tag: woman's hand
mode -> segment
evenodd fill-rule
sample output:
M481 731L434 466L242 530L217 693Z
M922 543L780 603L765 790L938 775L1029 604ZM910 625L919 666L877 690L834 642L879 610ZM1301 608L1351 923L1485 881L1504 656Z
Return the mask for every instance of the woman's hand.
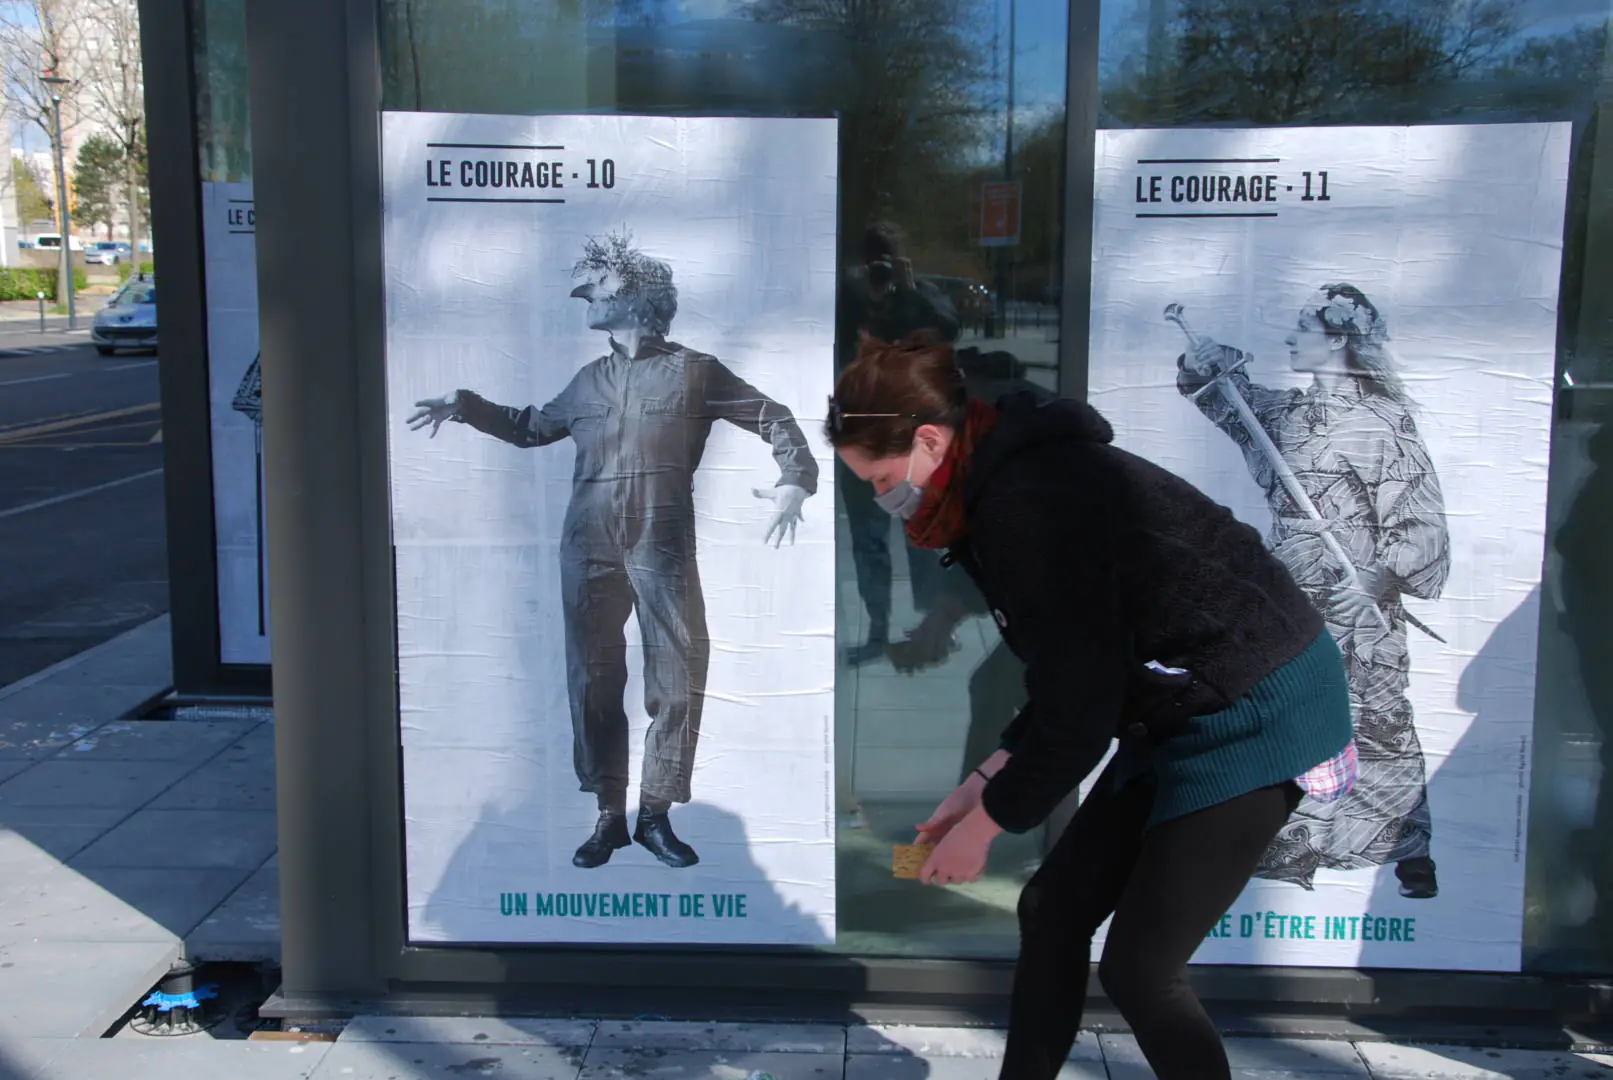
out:
M990 756L955 789L936 809L926 821L917 826L918 835L915 842L919 844L939 844L955 825L980 806L982 794L986 781L980 774L993 775L1005 765L1011 756L1007 750L999 749Z
M977 881L984 873L991 843L1002 831L982 808L977 806L947 832L921 870L918 878L925 884L948 885Z
M949 834L952 829L970 813L979 807L985 782L977 773L971 773L969 777L941 802L925 822L918 825L916 844L938 844Z

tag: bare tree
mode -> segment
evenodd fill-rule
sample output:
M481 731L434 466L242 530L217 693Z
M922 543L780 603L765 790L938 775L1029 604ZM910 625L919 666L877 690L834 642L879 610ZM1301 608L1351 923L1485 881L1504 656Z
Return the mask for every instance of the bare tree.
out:
M915 242L931 241L956 215L934 197L935 178L952 172L978 148L996 111L985 50L974 32L991 18L985 0L758 0L744 10L751 20L805 32L797 48L815 50L815 76L800 102L822 115L839 113L843 203L848 238L860 238L865 222L879 216L896 218Z
M1492 67L1518 32L1523 0L1328 0L1180 0L1173 13L1151 29L1143 54L1124 58L1105 82L1106 106L1125 123L1199 123L1226 119L1271 124L1351 117L1365 108L1382 121L1394 99L1407 99L1410 89L1454 85Z
M76 0L31 0L0 4L0 89L17 119L44 132L61 171L55 193L68 188L64 165L66 135L78 121L77 105L83 72L77 70L82 59L83 25ZM71 239L63 228L58 296L66 296L67 275L71 274ZM57 199L58 223L65 217L65 209ZM61 98L59 128L55 97ZM68 81L46 84L45 77Z
M144 108L143 75L137 0L79 0L86 31L94 43L94 71L85 73L82 92L84 108L90 119L102 126L123 151L123 196L128 216L131 250L138 253L142 180L146 138Z

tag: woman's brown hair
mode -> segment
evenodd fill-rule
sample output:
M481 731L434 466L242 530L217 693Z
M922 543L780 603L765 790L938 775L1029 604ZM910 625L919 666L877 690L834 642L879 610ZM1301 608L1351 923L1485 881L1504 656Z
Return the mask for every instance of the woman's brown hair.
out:
M967 396L952 346L938 340L927 331L920 331L895 344L864 336L857 357L839 377L827 427L827 439L836 450L853 448L876 460L909 452L917 428L927 423L957 429L966 413Z

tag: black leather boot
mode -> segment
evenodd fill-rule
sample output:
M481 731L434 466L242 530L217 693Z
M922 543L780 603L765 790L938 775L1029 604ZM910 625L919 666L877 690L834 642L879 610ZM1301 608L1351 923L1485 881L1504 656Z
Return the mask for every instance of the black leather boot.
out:
M1414 857L1399 862L1396 866L1395 872L1400 884L1399 891L1402 897L1413 899L1428 899L1438 896L1438 888L1435 865L1432 859L1427 857Z
M581 868L596 868L608 862L615 851L630 845L631 841L627 830L625 813L606 811L601 813L592 836L577 849L573 859L574 866Z
M652 812L640 809L633 840L648 850L666 865L676 868L692 866L700 862L695 850L677 837L665 812Z

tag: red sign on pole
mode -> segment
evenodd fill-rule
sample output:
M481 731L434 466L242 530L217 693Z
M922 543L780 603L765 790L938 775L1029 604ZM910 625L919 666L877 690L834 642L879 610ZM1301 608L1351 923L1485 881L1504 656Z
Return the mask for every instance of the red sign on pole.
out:
M1021 184L1017 181L992 181L982 184L980 200L980 246L992 247L1017 245L1020 237L1021 197Z

